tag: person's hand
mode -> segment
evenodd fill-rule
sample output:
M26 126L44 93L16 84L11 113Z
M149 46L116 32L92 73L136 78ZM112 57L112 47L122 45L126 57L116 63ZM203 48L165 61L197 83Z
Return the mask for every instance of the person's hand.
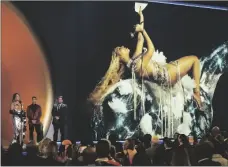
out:
M58 120L59 120L59 117L57 116L54 117Z
M141 6L138 13L140 17L140 24L145 25L143 24L144 22L144 18L141 8ZM143 26L143 28L144 28L144 27Z
M35 124L36 124L36 120L32 120L32 123Z
M143 25L142 24L138 24L134 26L135 30L135 32L142 32L143 30Z
M141 16L143 15L141 6L140 6L138 14Z

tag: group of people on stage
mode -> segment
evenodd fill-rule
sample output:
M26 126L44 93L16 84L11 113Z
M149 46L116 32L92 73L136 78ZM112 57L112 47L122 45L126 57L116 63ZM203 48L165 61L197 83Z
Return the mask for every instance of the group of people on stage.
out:
M193 96L199 109L201 109L200 86L199 82L200 78L200 66L199 59L195 56L186 56L179 59L166 64L162 66L157 63L151 59L155 52L155 48L149 36L144 28L144 18L141 8L139 11L140 20L140 24L135 25L135 31L138 35L138 41L136 47L135 52L131 58L130 53L130 49L123 47L124 46L115 48L112 54L112 61L110 67L102 81L99 83L89 97L89 101L90 101L94 104L100 103L102 100L102 96L106 93L109 88L120 80L124 72L126 67L132 69L139 76L145 78L152 78L152 80L162 85L172 85L178 82L178 78L181 78L187 74L191 71L193 72L193 76L195 83L195 87ZM20 95L16 92L13 96L10 112L13 116L14 134L14 141L22 141L25 135L26 127L26 115L28 119L29 130L29 134L30 140L33 140L33 133L35 128L37 134L37 141L39 142L43 137L42 124L40 120L42 113L41 106L37 104L37 97L33 96L32 99L32 104L27 107L27 112L23 111L23 106ZM61 140L65 139L64 138L64 126L66 122L67 112L67 105L63 103L63 97L59 96L57 99L57 103L54 104L52 112L53 119L52 123L54 128L53 140L57 142L58 132L60 129L61 136ZM145 54L143 52L144 38L147 44L147 48ZM138 54L144 57L143 62L138 58ZM177 69L179 69L179 76L177 75Z
M12 115L13 123L14 135L12 143L13 143L17 142L21 144L25 143L23 142L27 128L26 125L26 118L28 119L29 131L29 138L30 142L34 141L34 135L33 137L34 130L36 131L37 135L37 140L35 141L40 142L43 138L43 128L41 120L42 113L42 109L40 105L38 104L37 103L37 97L35 96L32 97L32 104L27 107L26 112L23 108L23 104L19 93L15 93L13 96L11 106L9 113ZM64 140L64 126L66 122L67 105L63 103L63 98L64 97L60 96L57 99L57 103L54 104L52 111L52 115L53 119L52 123L54 128L54 130L53 140L57 142L58 132L60 129L61 137L61 141Z

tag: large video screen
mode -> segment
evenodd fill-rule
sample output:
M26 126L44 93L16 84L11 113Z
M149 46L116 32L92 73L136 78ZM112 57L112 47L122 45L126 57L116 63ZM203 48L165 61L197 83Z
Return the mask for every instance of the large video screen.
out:
M227 128L227 113L223 107L214 110L218 106L226 106L226 85L218 84L223 76L227 74L228 60L228 8L225 2L166 2L156 1L144 3L126 2L79 2L73 1L51 2L2 2L2 53L1 57L2 93L1 106L2 122L2 146L9 146L16 133L12 115L9 111L15 93L19 93L25 111L32 102L32 97L37 96L37 103L42 107L42 115L40 119L43 136L53 139L54 131L52 110L57 104L56 97L63 96L63 103L67 105L66 118L61 129L64 134L64 139L81 140L97 140L108 137L114 132L120 140L132 137L139 137L145 134L161 137L173 137L175 133L182 133L188 135L193 135L200 138L214 125L224 125L221 129ZM25 143L30 141L28 118L25 134ZM212 104L219 86L223 94L216 96L217 103ZM220 116L214 116L220 112ZM218 101L225 104L221 105Z
M131 16L138 12L138 20L134 32L130 34L135 42L130 51L126 46L121 46L109 51L112 59L108 68L104 76L90 95L90 99L95 106L93 114L92 124L94 131L94 140L109 136L113 133L117 134L120 139L124 139L132 137L137 137L147 134L155 135L161 137L173 137L175 133L193 135L199 138L206 134L212 125L213 115L212 101L215 89L220 76L227 70L228 46L228 38L227 34L222 27L227 25L218 23L219 15L223 15L227 17L227 11L223 8L218 8L211 6L195 6L191 4L176 3L159 5L151 2L146 4L136 3L132 10L128 15Z

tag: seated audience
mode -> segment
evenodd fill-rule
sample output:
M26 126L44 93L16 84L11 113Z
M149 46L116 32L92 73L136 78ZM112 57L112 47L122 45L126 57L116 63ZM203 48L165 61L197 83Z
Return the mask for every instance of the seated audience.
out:
M228 160L222 156L224 153L224 145L220 144L222 145L217 145L213 150L212 161L218 162L223 166L228 166Z
M99 141L98 142L96 146L97 160L96 158L95 165L98 166L120 166L120 163L116 162L113 158L110 157L111 143L107 140L103 139Z
M212 143L208 142L206 142L202 144L196 146L195 150L197 162L197 165L202 166L220 166L222 165L218 162L212 161L213 150Z
M66 150L66 160L67 158L66 162L66 166L73 166L77 164L77 163L74 162L77 160L76 158L78 154L77 153L77 149L75 145L68 145L67 149Z
M29 166L33 166L37 164L38 163L38 159L39 159L37 155L38 155L38 148L35 144L33 145L31 144L32 142L30 144L32 145L28 145L26 151L27 151L27 155L25 157L26 164L25 165Z
M170 139L166 139L165 141L164 139L164 146L165 150L164 155L164 166L171 166L171 164L173 153L173 144Z
M144 147L143 144L139 144L138 148L137 149L137 153L134 155L132 163L132 166L151 166L152 164L151 160L148 155L147 155Z
M127 139L124 143L123 147L124 151L123 150L124 156L123 161L123 165L126 166L132 165L133 159L135 155L137 152L135 148L135 141L132 139Z
M155 139L156 140L152 142L152 139L157 137L152 137L151 135L147 134L146 134L143 139L143 142L145 146L147 155L148 155L151 160L153 160L155 155L156 150L159 146L159 144L157 140Z
M117 141L118 138L116 134L112 133L111 133L109 137L109 141L112 143L110 144L114 146L117 153L124 151L123 150L122 144L118 142Z
M39 156L39 160L38 158L37 164L34 165L36 166L61 166L64 164L58 161L58 147L56 142L52 141L51 142L43 144L43 145L41 149L41 154Z
M88 147L84 150L82 154L83 158L83 165L86 166L95 166L95 161L97 157L96 150L94 147L88 146L90 147Z
M110 152L110 156L114 159L116 160L116 150L115 146L111 145Z
M221 132L218 127L214 127L211 132L202 137L199 143L190 141L191 145L189 142L189 138L183 134L175 134L176 141L172 143L171 139L165 137L162 144L157 136L152 136L149 134L144 135L140 140L136 139L127 139L123 145L117 142L117 137L114 133L109 136L110 141L105 139L100 140L96 145L92 144L90 139L81 140L81 145L74 144L69 140L64 140L58 150L57 142L52 141L48 138L44 138L39 144L38 146L34 143L27 144L27 148L23 149L21 145L15 143L9 146L8 150L1 147L2 159L1 165L10 166L86 166L153 166L151 165L158 166L228 166L228 134L225 132ZM196 136L194 141L197 141Z
M24 157L22 153L22 149L21 145L17 143L13 143L13 144L9 146L8 152L7 154L6 165L9 166L21 166L25 165L25 161Z
M174 166L191 166L190 154L189 147L189 142L187 137L183 134L182 134L178 136L178 140L179 146L176 148L174 150L171 164Z

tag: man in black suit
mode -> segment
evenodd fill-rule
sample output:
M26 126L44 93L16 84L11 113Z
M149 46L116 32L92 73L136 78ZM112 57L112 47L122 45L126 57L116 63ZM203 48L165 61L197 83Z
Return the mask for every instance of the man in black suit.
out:
M54 104L52 111L53 120L52 123L54 128L54 132L53 139L55 141L57 141L58 133L58 132L60 128L61 137L61 141L65 140L64 139L64 134L65 126L67 122L67 105L63 103L63 97L61 96L59 96L57 100L57 102L58 103Z

